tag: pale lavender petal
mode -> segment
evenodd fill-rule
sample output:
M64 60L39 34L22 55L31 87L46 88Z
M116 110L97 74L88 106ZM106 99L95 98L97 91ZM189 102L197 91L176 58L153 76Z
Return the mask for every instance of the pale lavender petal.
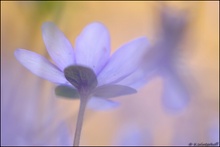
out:
M157 63L159 59L158 58L156 55L157 54L160 54L160 52L158 52L157 48L148 47L148 50L143 54L145 54L143 59L138 68L131 74L117 83L118 84L122 85L126 85L133 88L137 89L141 87L146 84L149 80L151 80L157 71L158 71L159 67L158 63ZM159 56L161 55L157 55Z
M93 97L89 100L87 107L88 105L88 109L89 108L96 110L106 110L118 107L120 104L117 102L109 100L99 98Z
M107 64L98 76L98 79L99 85L102 85L110 83L116 83L123 79L124 78L129 75L137 69L140 64L144 54L148 49L148 42L146 38L144 37L142 37L134 40L124 45L115 52L110 59Z
M66 67L75 63L74 54L74 52L71 44L69 41L61 31L51 22L47 22L43 24L42 29L43 39L46 46L48 52L50 56L59 68L62 70Z
M151 69L147 70L147 68L145 71L144 67L142 68L140 68L138 69L130 75L126 77L117 83L117 84L122 85L126 85L135 89L137 89L141 87L146 84L150 79L151 81L151 77L152 79L155 72L155 70L149 70Z
M109 33L107 29L103 24L96 22L94 22L85 27L83 31L81 33L77 38L75 43L76 55L76 60L77 64L84 65L89 67L94 70L95 73L98 73L102 68L104 66L110 55L110 37Z
M214 118L212 121L211 119L210 126L208 128L208 137L210 142L217 144L216 142L219 141L219 117ZM219 145L219 142L218 143Z
M171 112L177 112L181 110L186 107L188 103L190 98L190 94L186 86L180 79L177 74L168 70L167 71L167 72L162 74L163 78L163 86L162 101L166 109L167 110Z
M92 94L96 97L105 98L109 98L121 96L126 95L137 93L138 92L134 89L130 87L121 85L104 85L99 87L98 87L94 90L94 94Z
M17 49L14 54L15 54L15 56L20 63L33 73L40 77L55 83L63 84L67 83L67 81L64 76L62 72L55 66L47 60L47 59L40 55L31 51L30 51L23 49Z
M118 129L116 135L114 137L113 142L113 146L144 146L148 145L152 146L152 136L151 132L150 132L144 128L144 129L139 125L131 121L129 121Z

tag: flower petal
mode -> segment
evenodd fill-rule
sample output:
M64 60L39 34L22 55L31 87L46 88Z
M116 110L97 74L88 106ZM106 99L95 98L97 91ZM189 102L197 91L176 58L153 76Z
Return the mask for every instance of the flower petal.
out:
M188 103L190 98L190 94L186 86L180 79L176 73L169 71L167 71L169 72L162 75L164 79L164 88L162 97L162 101L167 111L177 112L181 110L186 107Z
M14 52L15 56L19 62L33 73L40 77L50 81L56 83L64 84L68 82L67 81L64 76L62 72L55 66L47 60L47 59L40 55L31 51L30 51L23 49L18 49Z
M95 90L93 95L96 97L105 98L109 98L121 96L126 95L137 93L138 92L134 89L127 86L119 85L102 85L104 86L97 87Z
M110 55L110 36L108 31L104 25L100 23L96 22L94 22L85 27L83 31L81 33L77 38L75 43L76 55L76 60L77 64L84 65L89 67L93 69L95 73L98 73L102 68L104 66Z
M59 68L62 70L66 67L75 63L74 56L74 52L71 44L69 41L61 31L51 22L47 22L43 24L42 29L43 39L46 46L48 52L50 56Z
M117 102L109 100L99 98L93 97L89 100L89 101L87 105L88 107L89 108L97 110L107 110L109 109L118 107L120 104Z
M148 43L146 38L144 37L142 37L134 40L124 45L120 48L114 53L109 61L102 71L100 73L98 76L99 85L102 85L112 83L116 83L118 82L136 70L140 64L145 52L147 51L147 49Z
M112 145L115 146L142 146L151 145L152 147L152 135L148 130L144 129L134 121L131 120L125 124L118 129L116 135L114 136L114 140Z
M116 84L122 85L126 85L135 89L137 89L141 87L146 84L150 79L151 81L151 77L152 79L154 75L156 70L149 69L142 67L139 68L131 74L123 79L117 83Z

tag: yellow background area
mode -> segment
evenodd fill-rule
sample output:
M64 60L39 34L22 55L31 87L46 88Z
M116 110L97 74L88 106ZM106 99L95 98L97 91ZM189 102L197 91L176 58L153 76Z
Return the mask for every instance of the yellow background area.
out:
M87 108L81 138L81 145L116 145L125 144L134 139L137 145L187 145L190 143L214 143L219 141L216 136L219 136L219 34L219 2L163 2L126 2L124 1L118 2L41 2L1 2L1 115L2 117L1 128L2 145L47 145L72 144L73 137L76 123L77 114L79 107L79 101L69 100L57 98L54 93L55 84L49 82L36 76L23 67L14 57L14 51L18 48L24 48L38 53L50 59L43 42L41 28L42 24L46 21L52 21L61 29L74 46L75 39L86 25L94 21L102 22L109 30L111 37L111 53L127 42L141 36L147 36L151 45L157 40L158 34L158 9L164 4L168 5L175 9L188 11L190 18L189 32L187 35L186 42L182 44L184 64L187 68L184 73L189 74L190 87L192 96L190 102L183 111L175 113L169 113L165 111L161 101L162 85L163 82L160 76L155 77L148 82L145 86L138 90L137 94L112 99L122 104L116 109L104 111L95 111Z

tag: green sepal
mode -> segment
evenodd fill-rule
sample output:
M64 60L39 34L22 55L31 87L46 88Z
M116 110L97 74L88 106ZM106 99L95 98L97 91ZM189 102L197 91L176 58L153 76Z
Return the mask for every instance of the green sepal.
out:
M74 65L72 66L68 66L68 67L64 69L64 73L65 77L73 86L77 88L78 91L85 91L89 92L96 88L96 87L98 83L96 76L96 75L93 70L87 67L82 66L78 65Z
M55 94L58 96L65 97L63 98L75 99L79 99L79 94L77 90L69 86L65 85L60 85L56 87L55 90Z

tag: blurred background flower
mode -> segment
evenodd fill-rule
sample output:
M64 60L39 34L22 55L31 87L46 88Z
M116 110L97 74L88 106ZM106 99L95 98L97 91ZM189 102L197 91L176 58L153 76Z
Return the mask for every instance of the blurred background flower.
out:
M84 126L81 138L81 145L135 145L187 145L192 142L201 143L219 142L219 93L219 2L135 2L17 2L7 2L5 1L1 3L2 12L1 42L1 145L71 145L72 143L76 120L79 104L78 100L70 101L72 100L57 98L54 93L55 85L49 82L43 80L32 74L16 61L14 54L16 47L25 48L43 55L49 57L46 51L41 34L41 25L46 21L53 21L64 32L67 37L73 44L76 37L87 24L94 21L99 21L105 24L111 34L111 39L112 53L122 44L140 36L147 36L151 44L154 45L163 37L160 30L165 24L161 23L161 8L164 3L171 8L179 12L186 11L189 21L184 39L178 45L181 57L174 54L175 58L181 59L185 64L175 63L176 71L182 75L189 75L191 77L181 76L181 81L191 81L185 86L190 93L190 99L187 105L182 109L176 113L167 113L162 100L164 85L164 79L160 75L147 79L148 83L134 95L120 97L114 100L122 104L118 108L105 111L96 111L90 110L86 111Z

